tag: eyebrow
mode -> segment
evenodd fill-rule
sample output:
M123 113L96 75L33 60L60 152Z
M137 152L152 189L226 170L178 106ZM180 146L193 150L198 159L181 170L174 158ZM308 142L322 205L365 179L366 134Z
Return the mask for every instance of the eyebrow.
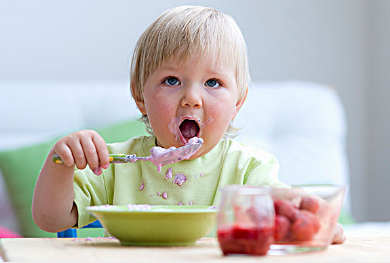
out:
M216 74L214 75L226 77L229 75L225 73L227 72L226 70L211 68L213 69L207 69L207 73L212 74ZM170 65L164 65L158 70L167 71L175 71L181 69L181 67L180 66Z

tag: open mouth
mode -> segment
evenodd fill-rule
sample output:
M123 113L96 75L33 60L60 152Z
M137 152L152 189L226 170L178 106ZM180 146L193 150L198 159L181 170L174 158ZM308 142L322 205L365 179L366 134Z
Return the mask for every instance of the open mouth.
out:
M175 118L174 118L168 126L170 131L175 137L175 141L180 141L181 145L186 145L191 138L198 137L198 138L202 135L202 131L201 131L203 128L214 120L215 119L211 116L204 122L202 124L201 120L191 116L179 116Z
M194 120L189 119L185 119L180 125L179 127L181 134L187 142L192 138L194 137L198 137L198 136L200 129L199 124Z

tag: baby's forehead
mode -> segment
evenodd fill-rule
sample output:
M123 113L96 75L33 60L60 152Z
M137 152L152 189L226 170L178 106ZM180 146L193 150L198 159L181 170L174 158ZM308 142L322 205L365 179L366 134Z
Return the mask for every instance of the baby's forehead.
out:
M219 52L204 51L197 49L186 55L180 54L180 53L164 60L161 64L162 67L170 67L174 69L176 67L181 67L185 66L189 64L202 64L207 66L207 68L216 72L223 72L229 70L234 70L235 72L236 66L236 58L231 54L223 54Z

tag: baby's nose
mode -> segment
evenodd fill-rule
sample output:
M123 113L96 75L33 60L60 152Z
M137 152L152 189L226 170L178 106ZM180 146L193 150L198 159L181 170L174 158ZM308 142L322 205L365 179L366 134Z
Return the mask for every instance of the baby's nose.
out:
M202 98L202 92L200 88L195 85L190 85L186 87L185 87L182 98L181 105L184 107L202 107L203 103Z

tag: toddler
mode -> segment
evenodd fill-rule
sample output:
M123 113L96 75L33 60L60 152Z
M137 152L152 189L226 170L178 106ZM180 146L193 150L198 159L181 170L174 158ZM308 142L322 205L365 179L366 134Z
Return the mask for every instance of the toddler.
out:
M269 185L277 187L288 187L278 180L278 163L274 156L257 148L243 145L230 139L238 130L231 125L246 98L250 79L249 75L246 46L242 33L233 19L229 16L211 8L191 6L181 6L167 11L155 20L146 30L137 42L133 56L130 75L131 93L139 109L150 136L140 136L121 143L106 144L99 134L91 130L85 130L73 133L58 140L51 150L38 178L35 189L32 209L34 222L45 231L56 232L72 227L82 227L96 219L86 212L86 206L109 204L114 205L141 204L164 205L218 205L220 197L220 189L229 184L252 185ZM196 137L202 138L202 145L189 159L165 165L157 168L152 162L142 161L125 164L109 164L109 154L134 154L140 157L149 156L152 148L158 146L165 149L186 145ZM65 165L56 164L51 160L54 153L61 157Z

